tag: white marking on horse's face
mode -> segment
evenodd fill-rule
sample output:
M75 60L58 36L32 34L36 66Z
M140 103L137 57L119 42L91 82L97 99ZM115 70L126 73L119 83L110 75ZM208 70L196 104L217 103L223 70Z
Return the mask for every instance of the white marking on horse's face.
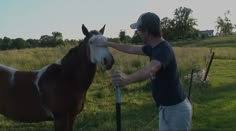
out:
M90 40L95 38L95 37L99 39L105 38L104 36L100 35L95 35L91 37L88 44L89 44L90 50L90 59L92 63L96 64L100 64L104 65L108 68L112 68L111 67L114 63L113 57L108 48L100 45L96 45L100 43L96 43L96 41Z
M0 67L8 71L10 74L9 82L11 86L12 85L13 86L14 85L15 73L17 70L14 68L13 68L0 64Z

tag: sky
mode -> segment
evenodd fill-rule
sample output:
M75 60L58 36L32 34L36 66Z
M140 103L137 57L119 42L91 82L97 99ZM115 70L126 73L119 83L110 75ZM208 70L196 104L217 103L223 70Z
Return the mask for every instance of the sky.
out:
M105 23L106 27L104 36L113 38L118 37L121 30L125 30L127 35L133 36L134 30L130 29L130 24L136 22L140 15L145 12L152 12L157 14L161 19L165 17L173 18L175 9L180 7L180 6L189 8L193 10L192 17L198 20L196 28L200 30L215 30L216 22L218 16L224 17L224 13L228 10L232 13L229 17L232 23L236 25L236 15L235 0L0 0L0 38L7 37L13 39L17 38L30 39L28 38L38 39L43 35L51 35L52 32L57 31L62 33L64 39L83 39L84 37L81 28L83 23L90 30L100 30Z

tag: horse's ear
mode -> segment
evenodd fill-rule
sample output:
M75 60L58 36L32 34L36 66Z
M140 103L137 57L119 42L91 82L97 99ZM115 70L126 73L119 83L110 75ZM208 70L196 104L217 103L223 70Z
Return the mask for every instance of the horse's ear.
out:
M89 35L88 29L84 26L84 23L82 26L82 30L84 35L87 36Z
M107 25L105 25L98 31L102 34L104 34L105 26Z

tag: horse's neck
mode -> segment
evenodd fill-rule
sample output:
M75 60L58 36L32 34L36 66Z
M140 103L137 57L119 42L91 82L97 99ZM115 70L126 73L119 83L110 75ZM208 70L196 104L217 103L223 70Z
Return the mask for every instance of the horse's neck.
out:
M89 58L86 58L86 52L87 54L86 46L79 46L81 47L76 47L69 50L69 51L62 59L60 64L64 66L65 67L73 68L72 67L73 65L77 65L77 66L81 64L81 62L82 64L85 59L85 61ZM73 56L73 52L75 52L75 50L79 50L77 51L81 53L80 54L76 56Z
M72 56L70 59L70 56L65 56L64 62L62 59L62 63L61 63L63 67L68 74L73 74L79 78L80 79L86 78L84 79L87 81L92 81L96 71L96 64L91 63L89 56L89 48L85 45L80 45L82 46L76 48L79 50L77 51L81 53L80 54L76 56ZM69 55L71 54L66 54ZM87 80L88 79L90 80Z
M77 58L78 66L76 66L78 78L82 81L84 82L84 88L87 92L87 90L91 84L94 78L96 71L96 64L94 64L90 61L89 54L89 47L85 45L82 45L82 47L80 47L81 52L83 52L82 55L81 54L78 60Z

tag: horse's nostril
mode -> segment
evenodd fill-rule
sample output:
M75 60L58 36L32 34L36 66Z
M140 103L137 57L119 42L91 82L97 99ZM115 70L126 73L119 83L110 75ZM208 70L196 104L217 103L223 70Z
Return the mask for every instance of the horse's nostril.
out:
M112 66L115 62L115 61L112 55Z
M106 65L107 65L107 59L105 57L103 60L103 64Z

